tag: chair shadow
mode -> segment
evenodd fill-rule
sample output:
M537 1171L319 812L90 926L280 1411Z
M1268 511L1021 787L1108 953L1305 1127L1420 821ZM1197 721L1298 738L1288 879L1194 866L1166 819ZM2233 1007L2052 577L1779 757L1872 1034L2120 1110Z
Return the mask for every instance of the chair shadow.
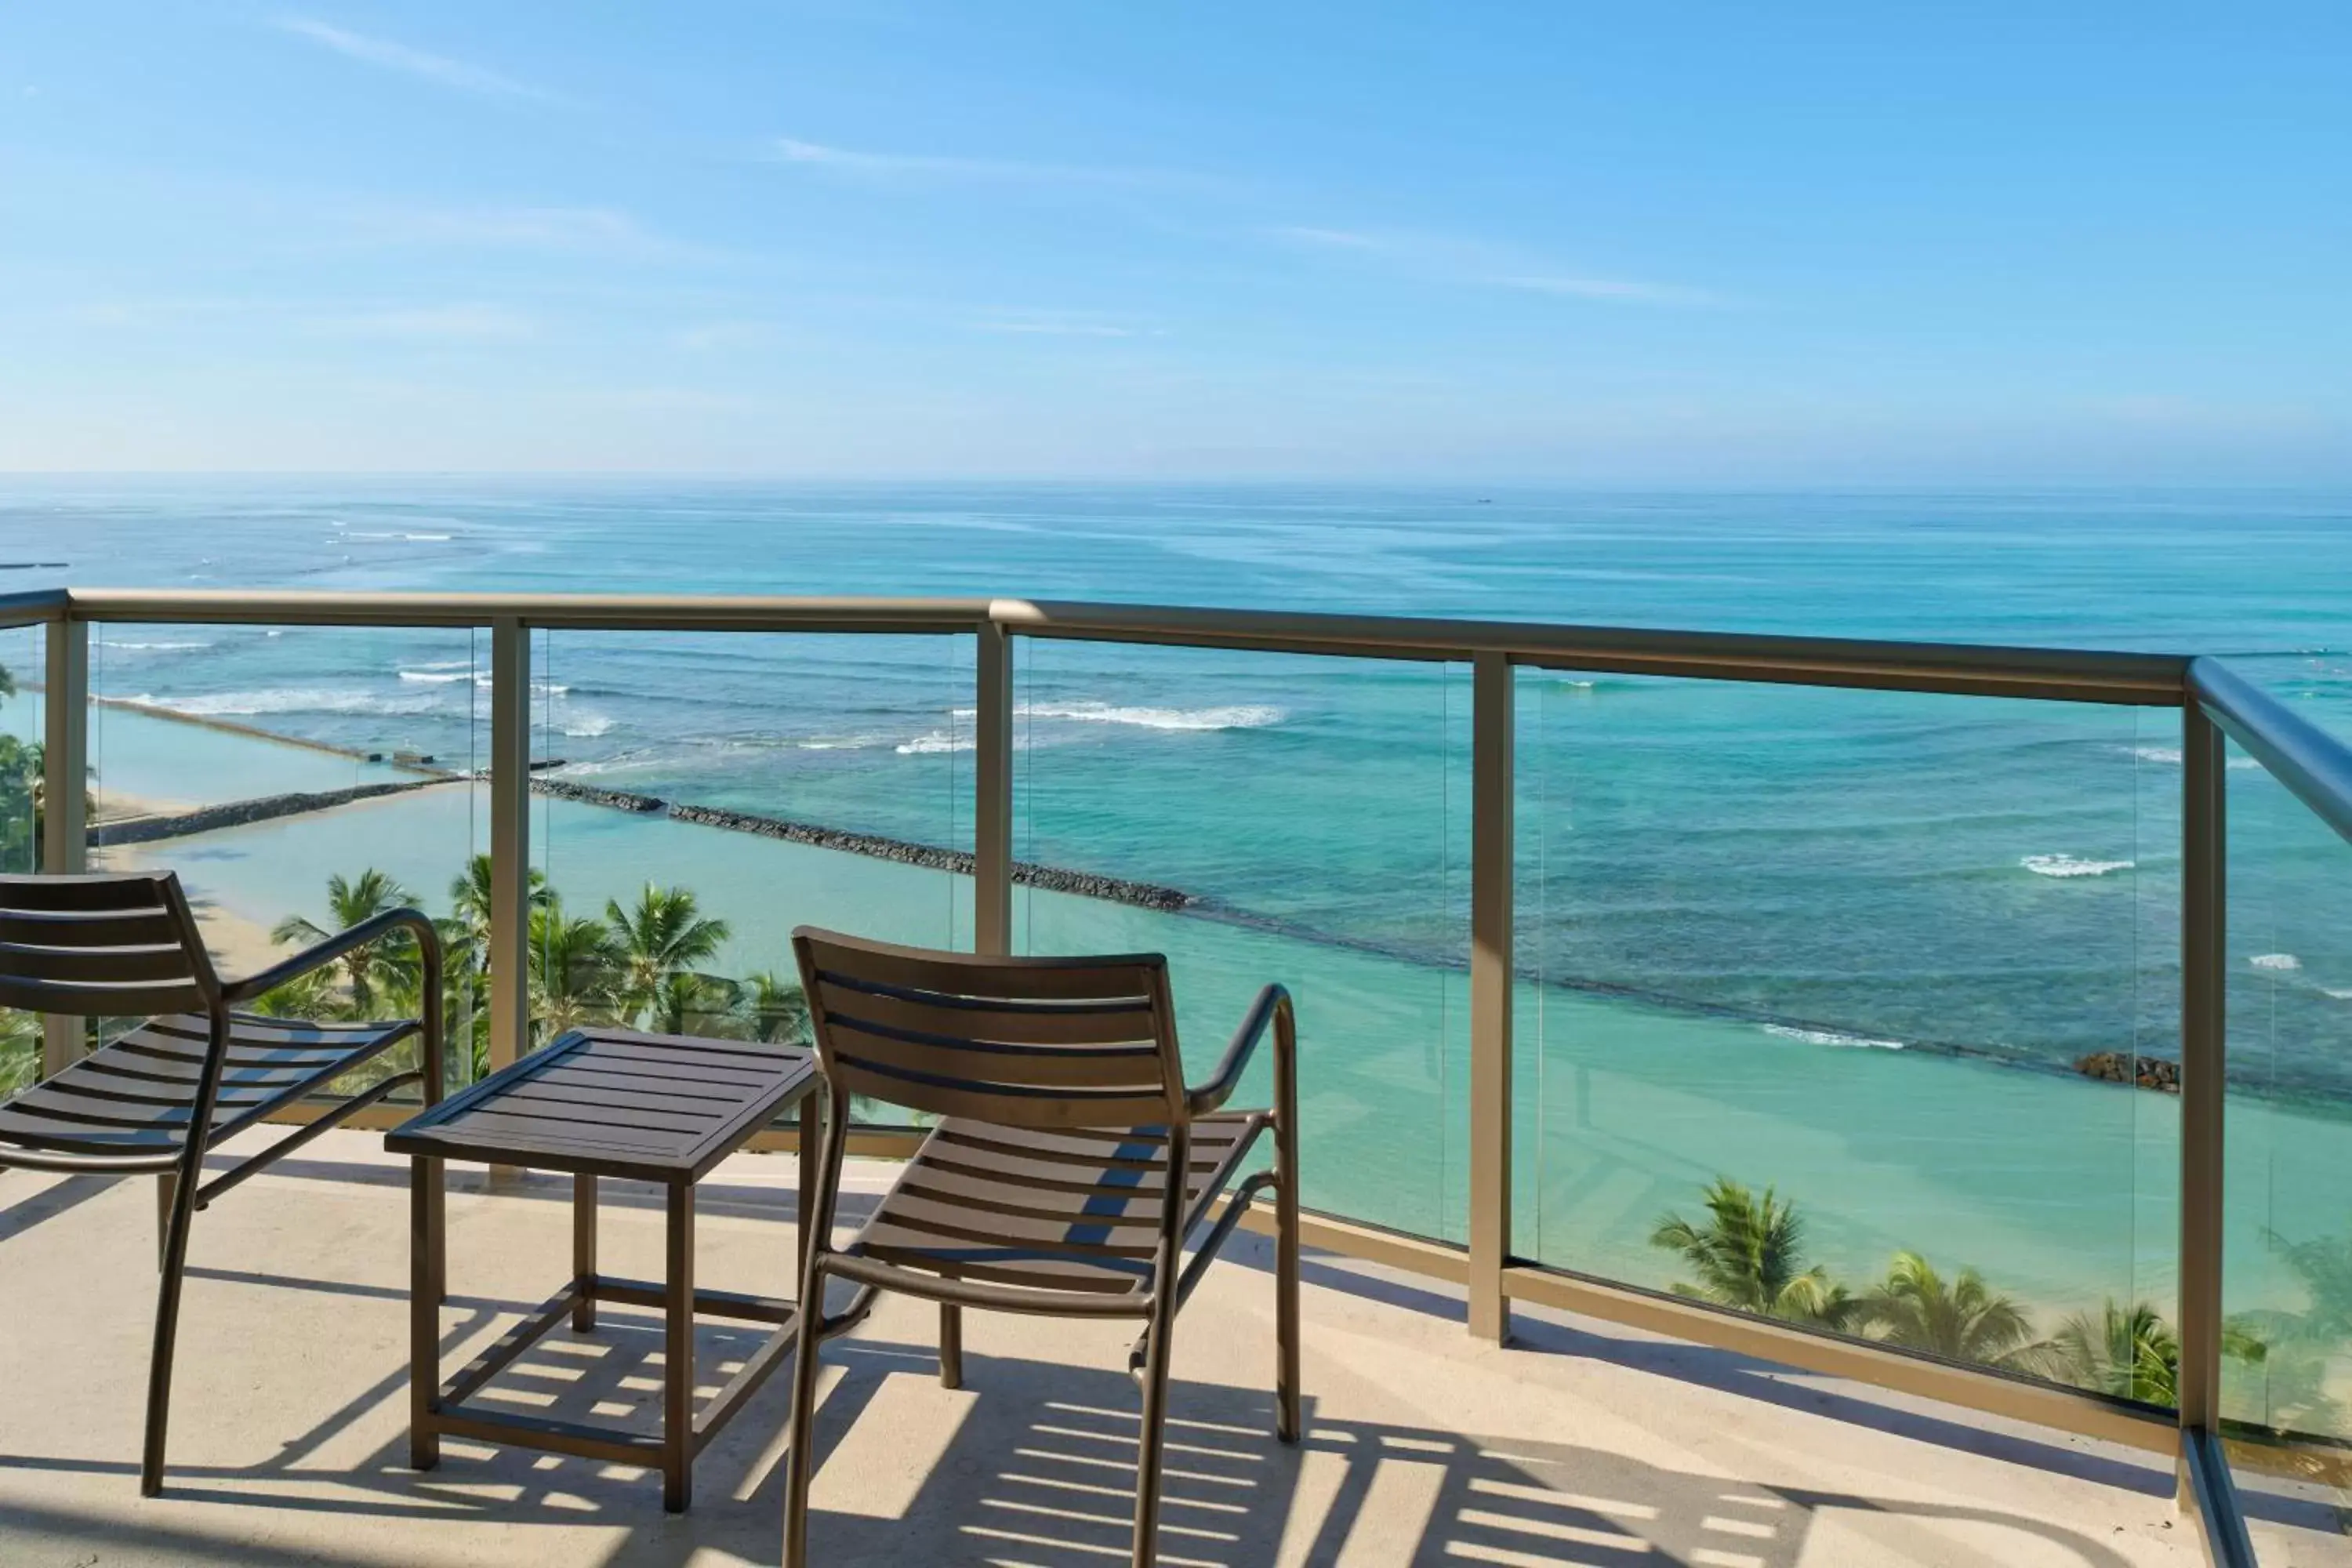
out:
M1479 1561L1538 1568L1643 1563L1708 1563L1728 1568L1798 1568L1817 1520L1827 1512L1970 1522L1983 1542L2036 1543L2034 1560L2123 1568L2125 1557L2087 1533L1994 1510L1922 1506L1857 1495L1758 1487L1566 1444L1469 1436L1445 1430L1324 1417L1309 1400L1306 1435L1296 1447L1274 1439L1272 1397L1254 1391L1180 1383L1171 1392L1160 1561L1186 1568L1253 1568L1355 1562L1429 1568ZM1110 1370L974 1360L967 1362L967 1385L979 1395L912 1506L900 1518L876 1520L817 1509L811 1524L812 1562L1020 1563L1047 1568L1122 1561L1129 1551L1139 1418L1133 1384ZM826 1454L846 1436L863 1404L827 1402L818 1419L821 1502ZM666 1563L623 1554L614 1563Z

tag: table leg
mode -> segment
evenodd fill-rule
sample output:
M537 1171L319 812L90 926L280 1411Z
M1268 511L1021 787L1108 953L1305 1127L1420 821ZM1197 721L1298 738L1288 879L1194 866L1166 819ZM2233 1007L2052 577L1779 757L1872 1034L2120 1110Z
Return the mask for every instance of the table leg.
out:
M597 1271L599 1180L594 1174L580 1173L573 1176L573 1277L581 1293L570 1318L573 1331L585 1333L595 1327L594 1280Z
M439 1436L436 1422L439 1407L440 1310L446 1289L445 1161L436 1157L412 1158L411 1279L410 1455L412 1468L424 1471L436 1467L439 1457Z
M693 1453L694 1352L694 1190L691 1183L681 1181L670 1184L667 1202L664 1412L664 1503L667 1512L684 1512L690 1504Z

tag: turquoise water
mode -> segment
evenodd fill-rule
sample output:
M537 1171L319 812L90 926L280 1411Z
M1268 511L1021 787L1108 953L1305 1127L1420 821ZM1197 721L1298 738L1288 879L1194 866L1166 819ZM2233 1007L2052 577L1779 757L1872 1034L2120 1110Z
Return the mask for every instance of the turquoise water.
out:
M2179 715L2150 710L1526 672L1520 678L1518 1247L1543 1259L1655 1286L1677 1277L1647 1232L1720 1172L1796 1198L1821 1260L1863 1282L1900 1246L1977 1268L2045 1315L2170 1292L2177 1225L2177 1102L2081 1079L2067 1064L2093 1049L2171 1053L2177 1037ZM74 556L70 582L305 587L1013 594L2225 653L2325 725L2352 732L2352 499L2341 495L1622 496L1252 490L289 485L0 491L0 533ZM1301 996L1309 1201L1387 1225L1459 1238L1465 1201L1467 671L1276 656L1021 641L1015 834L1024 858L1185 887L1203 906L1186 917L1024 892L1016 926L1032 949L1159 948L1173 959L1189 1050L1205 1060L1261 978L1287 980ZM970 840L971 639L560 634L537 639L537 753L582 781L961 846ZM2231 1310L2303 1303L2273 1241L2346 1233L2352 1074L2352 849L2326 837L2259 771L2241 766L2232 783L2232 976ZM93 653L99 689L364 749L430 751L460 766L483 752L488 642L465 633L105 626ZM730 970L783 965L782 934L805 919L929 942L969 940L969 890L940 874L557 802L540 803L535 852L577 909L653 879L691 885L737 928ZM200 890L258 919L312 905L326 872L379 863L436 897L488 824L461 787L193 841L173 854ZM276 792L354 765L113 711L94 743L101 787L175 799Z

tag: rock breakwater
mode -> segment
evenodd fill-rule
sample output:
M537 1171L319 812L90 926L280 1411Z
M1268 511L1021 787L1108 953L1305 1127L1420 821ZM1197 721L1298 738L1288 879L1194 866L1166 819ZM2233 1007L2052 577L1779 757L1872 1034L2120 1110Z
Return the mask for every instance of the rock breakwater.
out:
M969 876L975 871L975 858L966 851L774 816L671 801L650 795L598 788L559 778L533 777L530 787L538 794L636 814L667 814L672 820ZM1196 904L1192 895L1172 887L1025 862L1015 862L1012 879L1020 885L1164 911L1181 910Z
M430 787L446 781L428 778L375 783L335 791L290 793L197 808L190 811L131 817L96 823L89 828L88 841L93 847L131 845L179 837L289 816L333 809L357 802Z

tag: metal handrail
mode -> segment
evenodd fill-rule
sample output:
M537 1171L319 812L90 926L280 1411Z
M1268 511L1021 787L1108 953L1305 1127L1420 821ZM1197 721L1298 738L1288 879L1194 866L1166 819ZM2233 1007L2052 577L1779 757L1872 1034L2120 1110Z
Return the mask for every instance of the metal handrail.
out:
M66 588L26 591L0 595L0 630L49 623L61 619L69 611L70 593Z
M1355 657L1468 661L1480 653L1498 653L1517 663L1600 671L2156 706L2179 706L2189 658L2179 655L1495 621L1021 599L519 594L338 593L288 591L69 589L68 612L75 620L372 626L481 626L509 619L538 628L955 634L992 624L1013 635Z
M2352 842L2352 747L2298 714L2219 660L2203 657L2189 663L2188 690L2214 721L2338 835Z

